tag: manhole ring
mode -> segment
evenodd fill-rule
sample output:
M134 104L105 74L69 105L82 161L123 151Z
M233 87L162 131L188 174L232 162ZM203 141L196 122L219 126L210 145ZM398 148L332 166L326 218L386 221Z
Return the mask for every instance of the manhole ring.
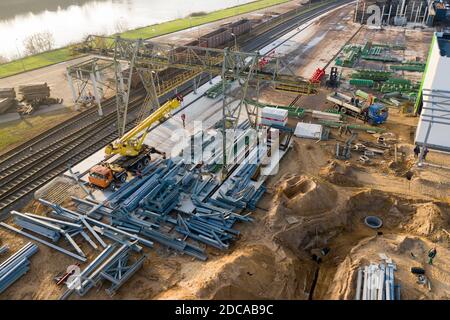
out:
M382 226L383 222L382 221L379 217L375 216L367 216L364 221L365 224L369 227L373 229L378 229Z

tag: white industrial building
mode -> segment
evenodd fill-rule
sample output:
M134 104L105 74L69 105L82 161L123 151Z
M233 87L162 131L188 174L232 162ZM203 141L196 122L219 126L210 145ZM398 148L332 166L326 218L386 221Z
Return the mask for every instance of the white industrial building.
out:
M436 32L434 35L421 87L421 96L422 102L421 107L417 103L417 111L420 112L420 118L415 137L415 144L422 146L427 146L427 148L441 151L450 152L450 33Z

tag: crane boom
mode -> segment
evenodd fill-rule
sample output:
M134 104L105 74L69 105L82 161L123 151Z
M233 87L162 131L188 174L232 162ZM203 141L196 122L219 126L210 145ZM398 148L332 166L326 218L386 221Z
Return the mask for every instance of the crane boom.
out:
M122 137L110 144L105 148L105 152L107 155L118 154L125 156L135 156L139 155L142 149L144 141L152 124L159 121L173 110L179 107L183 99L179 94L176 98L168 101L134 128L122 136Z

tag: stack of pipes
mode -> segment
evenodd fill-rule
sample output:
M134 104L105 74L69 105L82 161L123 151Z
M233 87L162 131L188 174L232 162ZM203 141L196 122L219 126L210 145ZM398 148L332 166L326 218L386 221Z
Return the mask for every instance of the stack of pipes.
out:
M25 274L29 269L30 263L28 259L38 251L38 246L29 242L23 247L0 265L0 294L4 291L17 280Z
M396 267L394 263L387 263L373 264L358 268L355 300L400 300L400 285L395 285L394 274Z

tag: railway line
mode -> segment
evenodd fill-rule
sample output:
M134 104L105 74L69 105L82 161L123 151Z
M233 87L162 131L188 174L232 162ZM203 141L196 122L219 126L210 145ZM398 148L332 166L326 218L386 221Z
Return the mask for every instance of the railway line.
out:
M89 109L41 134L0 156L0 218L4 217L9 209L43 185L66 170L68 163L78 163L117 138L117 129L111 125L115 119L115 100L113 96L104 103L104 110L105 114L102 118L98 118L97 109ZM281 23L272 29L252 39L241 47L243 51L252 51L260 49L281 36L291 31L300 25L328 11L351 1L340 1L331 3L307 12ZM135 121L138 116L140 107L145 97L143 89L132 92L131 97L132 102L129 107L129 117L126 127L127 131L136 125ZM182 95L192 91L191 85L186 83L181 88ZM170 93L160 99L167 99L174 95Z

